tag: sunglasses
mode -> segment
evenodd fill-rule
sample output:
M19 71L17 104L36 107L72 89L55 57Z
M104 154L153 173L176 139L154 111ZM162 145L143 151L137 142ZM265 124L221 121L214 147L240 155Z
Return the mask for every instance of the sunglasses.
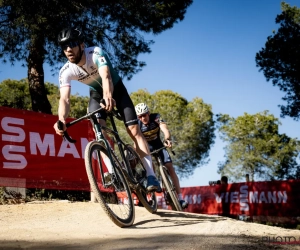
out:
M68 47L72 49L80 44L78 43L80 42L75 41L71 41L65 44L62 44L61 47L63 50L67 50Z
M141 119L142 117L146 117L147 115L147 113L141 115L139 115L138 118Z

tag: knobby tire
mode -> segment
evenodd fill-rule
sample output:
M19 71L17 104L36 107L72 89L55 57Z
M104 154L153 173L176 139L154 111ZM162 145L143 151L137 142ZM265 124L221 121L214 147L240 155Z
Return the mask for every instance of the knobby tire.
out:
M132 225L134 221L135 215L135 211L134 204L132 198L130 189L127 181L121 169L121 165L117 159L112 155L114 161L116 166L114 175L112 183L109 188L104 188L103 183L105 182L101 177L101 172L104 173L105 172L103 168L104 167L103 162L101 158L100 152L104 154L108 157L108 153L106 148L103 145L96 141L92 141L87 144L85 151L85 163L87 175L91 186L91 189L94 193L97 200L100 204L104 211L108 216L117 226L122 227L128 227Z
M148 192L146 188L147 186L147 179L146 170L139 156L136 151L131 145L127 144L124 149L126 155L128 156L128 150L130 153L131 161L134 161L134 170L129 169L129 170L136 180L140 184L134 191L134 192L143 206L144 206L147 211L151 213L155 213L157 210L157 201L155 192ZM129 168L131 166L130 162L129 164Z
M160 173L162 178L163 184L166 190L167 198L173 210L179 211L183 211L182 210L181 206L178 200L177 193L174 185L172 181L171 182L171 177L166 167L162 166L160 166Z

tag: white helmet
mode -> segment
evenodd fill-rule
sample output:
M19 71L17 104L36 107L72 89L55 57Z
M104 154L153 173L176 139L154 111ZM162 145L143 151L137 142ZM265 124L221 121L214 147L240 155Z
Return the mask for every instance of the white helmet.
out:
M145 113L149 112L149 110L146 104L144 103L140 103L135 106L135 110L137 115L145 114Z

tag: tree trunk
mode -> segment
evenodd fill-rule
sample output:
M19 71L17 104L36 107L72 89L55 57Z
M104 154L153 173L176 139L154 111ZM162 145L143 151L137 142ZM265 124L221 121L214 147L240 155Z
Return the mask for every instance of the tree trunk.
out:
M32 110L36 112L40 112L50 114L52 114L51 105L47 97L46 91L44 83L44 72L43 68L44 58L44 46L43 48L44 38L41 36L35 36L32 40L30 45L28 59L27 58L28 68L28 75L29 89L31 97L32 105Z
M254 182L254 178L255 172L253 171L251 171L251 181Z

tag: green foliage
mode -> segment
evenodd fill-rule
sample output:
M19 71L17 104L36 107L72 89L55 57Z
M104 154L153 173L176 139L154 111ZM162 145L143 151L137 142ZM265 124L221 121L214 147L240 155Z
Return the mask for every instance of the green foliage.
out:
M28 81L25 79L19 80L21 81L7 79L0 83L0 106L2 106L19 109L27 110L31 110L31 100L29 92ZM89 97L85 96L80 96L77 94L70 96L71 104L71 108L70 112L69 117L77 118L86 114L87 112L87 108L89 100ZM58 86L52 83L46 82L45 85L46 92L48 99L51 104L52 108L52 113L57 116L58 113L58 107L59 99L60 95Z
M146 63L137 59L139 54L151 52L150 46L154 41L146 41L143 36L144 32L158 34L173 27L175 23L183 20L187 7L192 4L192 0L171 1L133 0L104 1L94 0L77 1L69 0L62 1L56 0L32 0L29 5L27 0L1 0L0 5L1 24L0 29L0 59L4 62L9 62L13 64L17 61L22 61L28 69L29 88L32 101L32 110L51 114L51 107L45 92L43 64L47 62L55 73L66 59L57 43L57 36L60 30L68 26L75 26L84 32L86 45L89 46L99 45L107 52L112 62L122 77L130 78L144 67Z
M174 23L182 21L187 8L192 2L192 0L173 1L153 1L149 0L137 1L130 0L108 1L103 1L89 0L78 2L67 0L62 2L57 0L46 1L42 0L33 0L30 5L26 0L15 1L11 0L4 0L0 2L0 11L2 24L0 30L0 44L3 48L1 55L3 58L4 62L9 61L13 63L19 60L27 60L29 51L25 48L30 48L39 37L45 50L38 52L43 55L46 62L53 66L58 61L65 61L65 58L57 47L57 36L61 28L73 25L82 30L86 36L86 44L91 45L98 44L111 53L114 63L122 74L130 77L144 66L145 62L138 62L137 57L139 53L150 53L150 46L154 41L145 41L143 37L139 32L150 32L157 34L173 27Z
M271 80L274 86L278 86L280 90L286 93L283 99L288 104L284 105L280 105L282 117L289 116L296 120L300 119L300 70L299 72L300 64L300 8L292 7L288 4L283 2L281 3L282 13L276 16L276 22L279 26L278 31L273 31L272 35L268 36L265 45L256 55L256 63L268 81Z
M265 180L273 180L295 178L300 177L297 173L300 170L297 164L296 159L299 153L299 140L290 138L284 134L280 134L278 130L280 124L279 120L272 115L267 111L251 115L246 113L242 116L234 118L222 114L218 115L218 126L221 133L221 138L228 143L225 149L225 155L226 159L224 163L219 163L219 173L235 180L239 180L244 179L245 174L249 174L251 180L253 181L255 176Z
M31 110L31 101L29 93L28 82L24 79L23 79L19 81L8 79L0 83L0 106L2 106L14 108L27 110Z
M214 132L214 124L212 111L210 105L204 103L202 99L196 98L189 102L177 93L175 93L169 90L163 90L156 92L152 95L146 90L139 90L131 94L134 105L144 101L153 113L160 113L162 118L166 121L174 142L174 150L176 154L172 158L178 174L183 177L192 175L195 169L196 168L207 163L208 161L209 151L214 142L215 137Z
M80 96L77 94L73 95L72 94L70 100L71 102L71 108L69 116L74 118L78 118L87 114L87 110L89 101L89 97L85 96Z

